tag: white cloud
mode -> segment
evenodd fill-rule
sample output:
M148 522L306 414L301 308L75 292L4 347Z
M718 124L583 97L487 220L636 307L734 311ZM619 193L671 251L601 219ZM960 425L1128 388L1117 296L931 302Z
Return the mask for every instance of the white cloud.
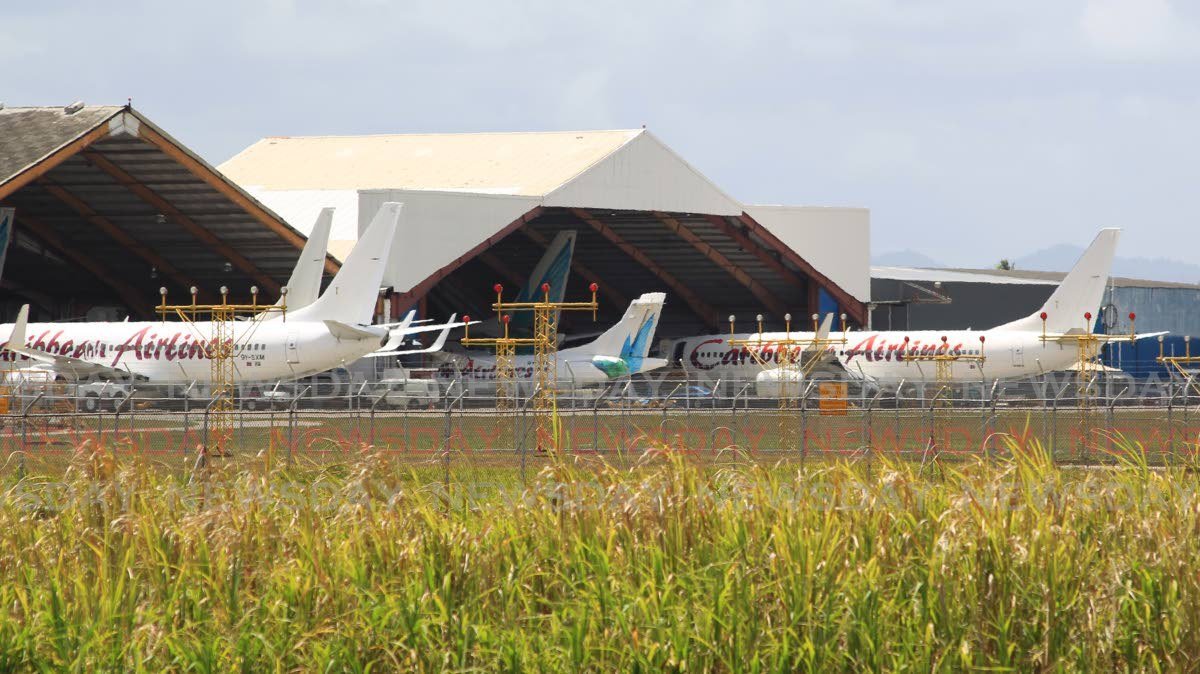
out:
M609 128L618 126L612 113L613 92L610 87L611 73L605 68L589 68L573 76L562 91L558 111L559 120L558 125L562 128L584 129L593 128Z
M1171 55L1188 48L1187 41L1188 29L1167 0L1088 0L1080 20L1080 26L1089 45L1103 56L1115 59L1150 59Z

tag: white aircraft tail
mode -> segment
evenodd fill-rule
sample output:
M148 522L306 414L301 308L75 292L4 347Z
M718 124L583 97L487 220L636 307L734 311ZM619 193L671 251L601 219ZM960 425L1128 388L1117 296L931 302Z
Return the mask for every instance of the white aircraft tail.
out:
M666 297L665 293L645 293L630 304L621 320L590 343L570 350L584 355L615 357L625 361L631 373L637 373L643 369L661 314Z
M1073 330L1077 332L1090 328L1083 314L1091 312L1094 321L1098 314L1103 298L1120 232L1116 227L1102 230L1042 307L1029 316L995 328L1002 330L1027 331L1039 331L1043 329L1042 313L1046 313L1045 330L1050 333L1066 333Z
M288 315L290 320L335 321L349 324L370 325L376 307L385 268L398 225L402 204L394 202L385 202L367 229L359 239L329 286L319 298L309 306Z
M299 258L288 283L287 307L291 310L298 310L315 302L319 297L334 209L328 207L321 210ZM283 301L282 296L276 305L280 305Z
M20 309L16 320L4 346L10 350L16 351L25 347L27 326L29 311L29 304L24 304Z

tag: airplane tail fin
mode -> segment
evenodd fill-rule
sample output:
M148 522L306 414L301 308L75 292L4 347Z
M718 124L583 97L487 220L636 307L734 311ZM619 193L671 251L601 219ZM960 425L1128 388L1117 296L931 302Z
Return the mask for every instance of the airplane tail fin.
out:
M24 347L26 343L26 335L29 311L29 304L24 304L19 311L18 316L6 341L4 347L11 350L20 349Z
M402 204L394 202L385 202L367 229L359 239L330 285L313 304L288 315L294 320L335 321L351 324L370 324L373 317L385 268L398 225Z
M334 209L328 207L321 210L293 271L288 283L287 307L292 310L298 310L311 304L319 298L329 237ZM276 305L283 304L282 296Z
M550 285L550 302L561 302L565 294L577 232L573 230L565 230L558 233L547 248L545 253L534 268L525 285L518 294L516 302L538 301L544 297L540 287L546 282Z
M1043 306L1031 315L998 327L1005 330L1039 331L1043 330L1042 313L1046 314L1045 328L1047 332L1060 333L1090 329L1083 314L1090 312L1093 318L1097 317L1103 298L1120 232L1117 228L1106 228L1101 231Z
M516 302L542 301L544 295L541 289L543 284L550 284L550 302L562 302L566 292L577 233L574 229L559 232L551 242L542 257L534 268L525 284L517 295ZM531 312L517 312L513 317L509 328L515 334L525 334L532 333L533 317Z
M818 327L816 332L814 335L814 339L820 341L827 340L832 326L834 314L832 312L825 314L825 317Z
M665 300L665 293L645 293L631 303L620 320L591 343L576 348L586 355L615 357L624 360L628 365L630 373L637 373L642 369L653 340L654 333L659 321Z

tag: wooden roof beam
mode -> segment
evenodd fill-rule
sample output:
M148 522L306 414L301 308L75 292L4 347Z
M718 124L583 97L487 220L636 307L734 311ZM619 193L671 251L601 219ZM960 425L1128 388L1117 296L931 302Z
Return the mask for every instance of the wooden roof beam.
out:
M770 268L790 285L799 288L809 285L807 281L786 267L780 259L770 251L752 239L739 228L728 221L725 217L716 215L705 215L706 219L720 230L725 235L732 239L744 250L754 255L766 266Z
M184 273L167 260L133 237L120 227L105 217L99 214L80 198L62 186L44 178L39 184L43 189L73 210L89 223L99 229L118 243L121 247L152 265L180 286L187 288L194 286L199 287L197 281ZM211 297L206 291L204 294Z
M737 217L751 232L766 242L821 287L825 288L837 301L844 312L854 321L860 325L867 325L867 305L849 294L805 260L747 213L744 212Z
M259 269L253 262L224 242L206 228L200 225L182 212L171 202L158 194L100 153L86 151L82 154L94 166L109 176L137 197L183 228L213 251L228 260L236 267L260 285L263 290L275 295L279 294L282 285L272 277Z
M180 147L146 123L139 125L139 136L182 165L192 173L228 199L255 217L269 229L300 250L304 248L305 238L274 215L217 171ZM328 274L336 274L339 268L338 264L326 256L325 269ZM278 290L278 283L271 286Z
M786 304L769 290L756 281L740 267L727 258L724 254L706 242L678 220L662 212L654 211L653 214L667 229L681 237L707 258L729 274L740 284L746 288L775 316L781 318L788 312Z
M585 209L579 208L569 209L577 218L590 226L627 255L651 272L663 282L698 314L707 326L716 329L722 325L722 320L715 309L683 284L679 280L648 257L639 249L625 240L612 229L597 219Z
M122 301L135 313L148 318L154 316L154 306L147 301L146 294L112 274L109 269L97 261L94 255L78 250L67 244L55 230L42 222L24 215L18 215L16 222L17 228L40 241L45 245L56 250L60 255L86 270L115 292Z
M478 259L498 274L503 277L504 281L510 284L519 290L524 284L525 280L515 273L494 254L489 251L484 251L479 254Z

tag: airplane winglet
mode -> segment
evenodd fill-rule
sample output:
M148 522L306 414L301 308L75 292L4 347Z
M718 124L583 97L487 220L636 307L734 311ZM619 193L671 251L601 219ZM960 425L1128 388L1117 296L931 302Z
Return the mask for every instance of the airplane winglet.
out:
M29 309L29 305L25 304L21 308L15 321L7 341L4 346L10 350L16 350L21 349L25 346Z
M832 326L834 314L831 312L826 314L824 319L818 328L816 333L814 336L816 340L827 340Z

